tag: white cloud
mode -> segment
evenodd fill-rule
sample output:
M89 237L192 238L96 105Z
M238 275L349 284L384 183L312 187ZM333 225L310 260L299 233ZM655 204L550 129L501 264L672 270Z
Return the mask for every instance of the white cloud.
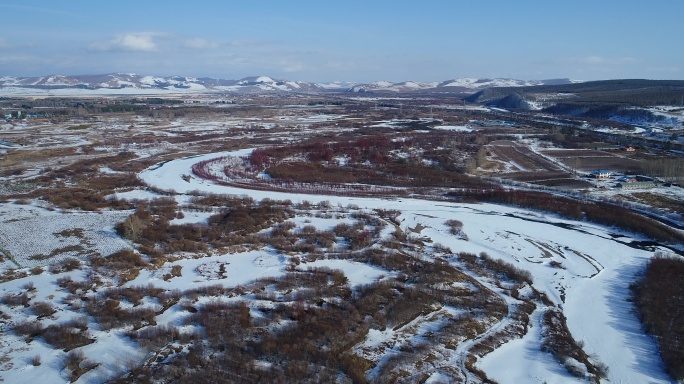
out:
M130 33L118 35L108 40L104 41L96 42L90 45L90 50L103 51L133 51L150 52L158 50L158 44L155 39L163 35L159 33L149 32L142 32L140 33Z
M10 48L10 45L5 38L0 37L0 49L3 49Z
M156 45L153 40L151 35L129 34L118 37L114 42L115 44L124 49L132 50L137 51L152 51L156 49Z
M265 42L242 40L228 40L224 41L208 39L201 37L184 36L172 33L160 32L128 32L119 34L109 38L93 42L87 46L88 50L96 52L155 52L174 55L175 54L184 54L185 51L190 50L209 53L216 53L228 49L232 50L236 49L241 50L260 47L269 44Z

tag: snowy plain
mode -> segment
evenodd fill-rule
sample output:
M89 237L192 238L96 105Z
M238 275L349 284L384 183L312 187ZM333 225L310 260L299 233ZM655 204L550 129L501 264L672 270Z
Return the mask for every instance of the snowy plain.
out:
M256 200L266 199L318 202L323 201L340 206L355 205L362 209L399 209L401 225L408 228L419 223L427 228L420 233L436 243L446 245L455 252L486 253L530 271L534 277L534 287L546 293L564 312L574 338L584 342L586 351L609 366L607 381L615 383L667 383L671 381L665 373L654 341L643 332L629 302L629 285L655 251L668 251L657 247L645 248L636 245L637 237L590 223L562 219L555 216L516 208L487 204L459 204L411 199L364 198L297 194L250 190L219 185L194 177L187 183L181 176L190 174L192 165L199 161L225 156L245 156L249 149L175 160L152 167L139 175L147 184L181 194L196 191L252 197ZM533 328L521 339L510 342L481 359L478 364L489 376L502 383L538 382L557 383L577 381L547 354L540 351L540 336L538 324L533 324ZM460 240L451 235L443 222L450 219L461 220L469 240ZM551 261L562 263L563 268L552 268ZM536 312L532 319L540 320Z
M586 351L609 366L608 383L669 383L653 340L643 332L629 302L629 285L655 251L668 251L657 247L644 248L632 243L641 239L601 226L559 218L548 214L492 204L461 204L404 198L367 198L258 191L218 185L192 175L191 166L199 161L226 156L245 156L251 150L240 150L179 159L155 165L140 173L139 177L151 186L175 192L178 204L186 204L192 192L248 196L254 199L290 200L294 203L323 202L334 210L349 207L370 212L376 209L401 210L397 219L405 232L421 226L420 237L431 243L446 246L454 252L485 253L532 272L535 288L546 293L554 304L562 308L574 338L584 342ZM267 248L248 251L171 261L154 271L143 270L137 278L127 283L127 287L152 285L159 288L187 290L219 284L225 287L233 287L266 277L277 277L285 274L289 261L287 256ZM499 383L563 383L584 381L573 377L549 354L541 351L541 310L536 310L531 317L532 326L523 338L510 341L479 360L476 365ZM93 228L82 233L86 239L102 234L120 249L130 245L112 232L114 223L122 220L127 213L87 214L51 211L38 207L5 204L2 212L6 231L23 227L12 224L13 220L52 226L35 231L54 234L54 238L36 242L55 248L71 245L69 238L55 234L86 224ZM52 348L39 340L27 344L22 338L8 333L0 339L0 353L8 353L12 360L0 367L0 378L9 383L30 382L61 382L65 380L65 371L61 366L66 353ZM81 348L90 360L101 365L79 378L79 383L100 383L125 371L127 364L149 358L121 330L99 331L95 325L89 331L96 341ZM35 300L61 302L68 293L56 289L57 279L68 276L77 281L86 280L87 272L77 270L59 274L43 274L13 280L0 284L0 294L14 294L23 291L29 282L35 282ZM320 259L298 266L302 270L325 267L342 271L352 287L374 282L392 273L354 261ZM319 230L328 230L345 219L299 216L290 219L300 228L311 224ZM399 337L397 332L373 330L355 349L374 348ZM118 199L152 199L162 195L136 190L115 194ZM183 314L178 311L169 311L157 317L159 323L182 324ZM461 220L466 239L452 235L445 222L451 219ZM187 214L175 223L206 222L209 213ZM71 312L59 310L45 325L69 320ZM182 276L164 279L173 267L182 267ZM30 363L34 355L41 355L44 363L37 367ZM427 382L443 382L447 379L436 373ZM417 319L424 322L417 327L431 327L429 319ZM553 267L553 262L562 264L563 268Z

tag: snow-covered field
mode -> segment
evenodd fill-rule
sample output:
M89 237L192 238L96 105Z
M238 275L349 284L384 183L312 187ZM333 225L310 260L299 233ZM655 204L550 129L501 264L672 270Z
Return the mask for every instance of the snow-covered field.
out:
M190 289L220 283L224 286L229 287L246 284L260 278L269 277L277 277L283 274L287 263L287 259L268 251L253 251L238 254L214 256L195 259L186 259L171 263L164 268L152 271L142 271L138 277L125 285L131 287L149 284L166 289L173 289L177 288ZM167 281L162 278L166 272L176 265L182 267L183 273L181 277L176 277Z
M92 254L102 254L107 255L129 247L128 243L120 238L114 231L115 224L122 221L128 216L129 212L67 213L52 211L39 207L28 205L5 204L0 207L0 247L12 255L14 260L5 259L0 265L0 270L48 265L53 264L70 257L81 259Z
M471 132L475 130L475 129L469 126L465 125L466 126L460 125L439 125L434 127L435 129L452 131L461 132Z
M202 160L228 155L239 156L247 154L247 150L177 160L154 167L139 174L144 181L159 188L185 193L195 190L211 193L246 195L258 200L265 198L297 202L325 200L339 206L355 205L363 209L399 209L401 225L407 228L420 224L425 227L421 234L435 243L443 244L455 252L487 253L533 273L535 288L546 293L565 312L572 335L585 343L585 350L609 366L608 381L615 383L665 383L670 381L664 372L654 341L643 332L628 300L629 285L658 247L643 249L636 244L634 238L597 225L561 219L555 216L490 204L459 204L409 199L392 199L307 195L248 190L217 185L194 177L189 183L181 179L182 174L189 174L191 165ZM550 356L540 351L539 313L535 311L533 327L523 339L511 341L477 363L490 376L503 383L538 382L556 383L574 381ZM444 222L450 219L462 220L468 240L460 240L449 234ZM562 268L553 267L551 261L561 264Z

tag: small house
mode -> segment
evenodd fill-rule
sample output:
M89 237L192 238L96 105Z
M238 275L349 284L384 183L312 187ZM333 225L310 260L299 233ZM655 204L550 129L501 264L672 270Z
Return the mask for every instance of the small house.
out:
M629 183L638 182L638 178L635 176L625 176L618 179L619 184L620 183Z
M640 189L653 188L657 187L657 183L653 178L642 176L626 176L619 179L616 185L618 188L625 189Z
M597 179L606 179L611 177L612 176L612 172L607 170L597 170L593 172L592 172L591 176Z

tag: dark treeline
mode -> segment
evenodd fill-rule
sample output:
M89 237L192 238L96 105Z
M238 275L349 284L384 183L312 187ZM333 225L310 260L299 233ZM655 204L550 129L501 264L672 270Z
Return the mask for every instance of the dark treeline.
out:
M474 159L479 147L488 140L484 136L476 134L445 135L442 131L394 140L390 135L365 136L348 141L332 142L312 141L296 145L257 149L249 157L250 164L257 169L266 169L267 173L276 179L306 183L318 182L331 183L358 183L402 187L454 187L485 188L492 185L488 182L467 175L468 159ZM301 161L285 160L302 157Z
M433 168L418 164L394 164L386 166L384 171L370 169L346 167L326 167L319 164L314 164L303 162L293 162L281 164L268 168L267 172L275 179L306 183L322 182L327 183L358 183L374 185L381 185L399 187L448 187L487 188L492 186L488 182L462 173Z
M670 158L661 157L644 162L644 172L650 175L667 179L670 178L679 178L684 177L684 159L680 157L672 157Z
M684 234L668 226L623 207L606 203L590 201L583 201L567 197L554 195L542 192L517 190L492 189L490 190L474 190L450 193L447 195L461 200L489 202L509 205L513 205L555 213L567 218L578 220L585 219L589 221L604 225L617 227L630 232L643 235L652 239L669 243L684 243Z
M684 262L683 258L661 257L656 256L651 260L643 276L631 286L634 301L640 318L647 332L654 336L658 344L666 370L675 380L684 380Z
M508 95L523 92L527 94L541 94L554 93L575 95L572 101L576 106L581 104L586 106L606 104L638 106L665 105L679 105L684 94L684 81L678 80L658 80L625 79L621 80L613 80L593 81L581 83L556 85L549 85L526 87L500 87L487 89L466 97L466 101L479 102L502 98ZM565 100L564 104L571 104Z

